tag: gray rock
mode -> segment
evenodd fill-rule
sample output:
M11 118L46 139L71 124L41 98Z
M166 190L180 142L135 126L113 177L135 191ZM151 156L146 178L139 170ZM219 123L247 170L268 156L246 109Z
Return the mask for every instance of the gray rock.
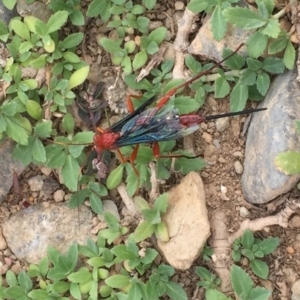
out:
M234 168L236 173L238 174L242 174L243 172L243 167L240 161L239 162L238 160L234 162Z
M82 244L86 242L87 237L90 235L92 214L90 210L85 206L81 206L79 210L70 208L65 204L54 204L44 203L37 205L33 205L26 209L19 211L6 220L2 224L2 230L8 246L17 258L28 263L38 263L40 259L44 257L49 246L54 247L63 253L67 251L70 246L75 242Z
M49 19L53 13L51 9L48 8L46 4L40 1L36 1L30 4L26 4L26 0L18 0L16 8L18 13L23 17L28 16L33 16L41 20L46 23Z
M173 188L169 193L169 205L166 213L163 218L167 225L170 239L168 242L162 242L158 240L158 246L163 253L169 264L178 269L185 270L190 268L193 262L200 254L206 241L210 235L210 227L205 200L205 193L203 184L200 176L195 172L190 172L177 187Z
M230 117L225 117L223 118L217 119L216 122L215 121L217 131L222 132L226 130L229 126L230 125L229 118Z
M192 42L187 51L192 54L199 55L208 59L219 61L223 60L222 55L223 50L225 47L231 49L233 52L237 47L237 46L246 41L252 32L249 30L245 31L240 28L234 27L229 24L227 31L224 38L220 41L216 41L213 36L210 26L211 26L210 17L207 17L204 22L195 38ZM244 47L237 52L245 57L246 54L246 48Z
M14 172L19 175L22 173L25 168L25 167L21 162L17 161L12 158L12 153L15 146L15 144L10 140L5 140L0 143L0 167L1 165L0 172L0 203L4 198L9 191L12 186L13 182L13 176Z
M274 160L277 155L288 150L300 150L300 138L296 131L295 124L295 120L300 118L300 91L297 85L297 70L287 72L278 76L274 81L266 97L259 106L269 108L265 111L254 114L248 132L245 152L244 171L242 177L242 187L246 200L251 203L265 203L288 191L298 182L300 178L299 174L288 176L281 172L275 167Z
M36 191L41 191L43 187L44 184L43 179L41 175L36 175L38 176L30 177L32 178L28 179L28 183L31 191L35 192Z
M4 6L3 1L0 1L0 20L4 22L7 26L8 25L10 21L13 17L17 16L16 6L13 10L10 10L8 9Z

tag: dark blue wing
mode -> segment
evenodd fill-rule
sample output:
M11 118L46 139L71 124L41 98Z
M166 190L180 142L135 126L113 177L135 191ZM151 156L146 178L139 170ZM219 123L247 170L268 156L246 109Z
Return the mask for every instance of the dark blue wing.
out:
M140 114L141 113L156 100L156 96L153 96L147 100L135 110L131 113L127 115L127 116L111 126L110 128L111 132L119 132L124 125L136 116Z
M120 132L121 136L116 142L115 145L118 147L142 143L151 143L176 139L190 134L198 129L199 125L196 124L192 126L188 127L181 124L177 111L174 107L170 106L159 109L157 108L150 108L136 116L128 122L123 126Z

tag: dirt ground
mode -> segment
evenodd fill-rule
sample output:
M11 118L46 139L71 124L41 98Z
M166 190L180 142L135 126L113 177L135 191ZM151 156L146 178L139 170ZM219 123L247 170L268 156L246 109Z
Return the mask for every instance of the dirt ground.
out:
M249 212L248 218L253 219L270 215L279 211L283 206L279 203L284 201L292 195L298 195L298 190L275 199L280 206L270 204L255 206L246 202L243 196L240 180L242 176L235 171L234 163L239 160L243 165L244 155L244 149L246 137L241 135L247 117L242 116L230 119L228 128L222 134L216 130L215 122L211 122L201 125L201 130L194 135L194 149L197 154L202 154L208 166L200 172L205 185L207 206L210 217L217 210L221 208L226 212L226 222L230 232L236 231L245 217L241 215L241 209ZM280 237L280 245L275 252L267 257L267 261L270 271L268 280L261 280L252 274L247 260L243 260L243 267L251 276L255 284L273 289L272 299L291 299L291 285L299 278L300 270L300 217L294 216L291 220L288 228L284 229L278 226L270 227L256 234L257 237ZM27 179L41 173L37 167L29 166L19 178L22 199L18 199L13 191L8 195L6 200L2 203L0 211L0 221L16 211L25 207L20 203L25 201L30 204L37 202L37 194L31 193L27 183ZM83 55L90 63L101 62L103 76L117 75L117 68L111 68L108 54L101 50L97 45L93 28L97 27L96 20L90 20L85 30L85 48L79 49L78 53ZM202 265L210 267L209 263L204 264L200 257L188 271L178 271L173 279L183 285L190 299L203 299L203 290L197 287L196 283L199 279L194 272L194 267ZM229 111L229 99L215 101L210 95L202 109L203 114L208 115L214 112L224 113ZM8 249L0 252L0 260L11 263L13 270L18 270L25 265L18 261ZM174 15L174 0L168 0L161 3L160 10L167 11L170 16ZM156 14L148 14L149 18L153 17L153 21L160 21Z

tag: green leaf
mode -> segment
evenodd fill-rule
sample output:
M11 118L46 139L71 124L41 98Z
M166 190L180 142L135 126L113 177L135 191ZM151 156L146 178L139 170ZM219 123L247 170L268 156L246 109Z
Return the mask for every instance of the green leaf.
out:
M80 167L77 161L70 155L68 155L65 163L62 168L62 177L65 185L72 191L76 191L77 189L78 180L80 172Z
M105 38L101 38L100 43L101 46L108 52L114 54L122 52L119 41L112 40L104 37Z
M284 69L285 67L282 59L277 58L273 57L267 57L263 62L263 64L262 69L272 74L280 74L284 72Z
M267 279L268 278L269 270L268 266L265 262L258 259L254 259L250 261L250 266L253 272L258 276L263 279Z
M20 286L14 286L6 288L4 293L8 300L9 299L18 299L22 297L25 297L26 295L23 290Z
M5 116L6 127L6 131L7 135L11 137L13 140L22 145L27 145L28 143L28 134L26 130L18 125L16 123L14 118L6 117Z
M38 84L36 80L34 79L26 79L22 81L22 82L28 86L29 90L33 90L37 88L38 86Z
M134 15L143 14L145 12L145 8L143 6L139 5L134 5L131 10L131 13L136 14Z
M244 247L248 249L251 249L252 245L253 247L254 241L254 237L252 231L248 229L246 229L243 234L241 238L241 242Z
M72 63L78 63L82 60L74 53L69 51L63 53L63 58L67 61L71 62Z
M282 31L279 35L277 39L273 40L269 45L268 50L268 54L275 54L281 51L286 47L288 42L289 42L289 37L286 32L284 32Z
M220 4L216 6L211 17L211 28L214 38L218 41L219 41L223 38L227 28L227 25L224 17L222 13L223 8L222 8L221 4Z
M129 276L121 275L115 275L111 276L105 280L105 283L109 286L113 288L122 288L126 286L130 283L130 278Z
M256 72L260 70L262 66L262 62L256 59L251 58L247 58L246 61L248 67L251 71L255 71Z
M17 286L18 284L16 275L10 270L9 269L6 273L6 282L7 282L9 286Z
M256 72L253 71L249 69L246 69L242 74L240 78L240 80L241 84L245 85L250 86L254 84L255 84L256 80Z
M223 14L227 22L233 24L246 30L254 29L259 28L267 24L267 21L265 20L259 15L257 13L246 8L236 7L231 7L224 10Z
M57 293L62 294L68 291L69 291L70 285L70 283L63 281L55 281L53 284L52 290Z
M72 140L73 143L78 144L85 144L87 145L92 143L93 142L93 138L95 134L93 131L83 131L85 132L80 132L75 135Z
M62 28L63 25L67 22L68 16L68 12L66 11L58 11L50 17L47 23L47 32L48 34L56 31Z
M40 120L42 118L42 114L43 112L41 107L40 104L35 101L31 100L28 100L26 103L26 109L29 115L33 118L37 120Z
M80 26L84 25L85 23L84 17L83 13L79 10L78 9L74 9L72 13L69 16L70 19L73 25Z
M147 49L147 52L151 55L156 54L154 53L158 52L159 48L156 42L152 41L148 44L146 51Z
M6 5L4 6L10 10L14 10L13 9L15 6L17 2L17 0L3 0L3 4Z
M264 2L265 1L260 1L258 0L257 2L258 8L258 12L260 16L264 19L268 19L270 14L268 11L268 10Z
M198 171L205 167L205 163L203 159L199 158L190 158L192 159L184 158L185 157L176 159L175 164L175 169L176 171L180 171L184 174L187 174L192 171ZM188 155L187 151L183 153L177 153L180 154Z
M123 68L123 70L125 74L129 74L132 73L132 67L130 57L126 55L123 59L121 65Z
M185 57L185 63L188 68L194 73L198 73L201 72L202 68L202 66L200 62L196 61L194 57L192 55L188 54Z
M32 155L35 160L41 163L45 163L46 161L46 154L44 146L42 142L37 138L36 138L32 146Z
M140 32L145 33L148 31L148 28L150 21L148 18L141 16L140 15L137 19L136 23L138 28Z
M257 89L261 95L265 96L269 88L270 84L270 78L268 74L264 72L262 72L257 75L257 79L256 83Z
M274 162L276 166L279 170L287 175L291 175L298 174L300 173L300 153L295 151L288 151L279 154L276 156Z
M222 98L228 95L230 91L230 86L227 80L222 76L218 78L217 78L214 85L214 89L215 97L218 98Z
M132 284L128 293L128 299L137 300L143 299L142 298L142 287L141 289L140 283L135 283L136 282L132 283Z
M30 61L30 66L36 69L40 69L44 67L46 64L47 63L45 55L40 55L39 57Z
M143 50L141 51L135 55L135 56L132 63L133 69L136 70L140 69L143 65L144 66L147 61L148 57L147 56L147 51L145 50Z
M188 298L185 291L184 290L178 283L171 281L167 282L165 282L166 288L166 292L171 299L182 300L187 300Z
M154 204L154 208L160 212L161 213L165 213L167 209L168 203L168 193L163 193L165 194L161 194L155 201Z
M0 21L0 36L3 36L9 33L9 32L6 25L5 24L1 19ZM7 0L9 1L11 0Z
M284 54L284 58L283 56L284 63L287 69L292 70L294 69L296 54L295 48L294 47L290 40L289 40L286 47Z
M15 19L13 19L10 24L11 29L14 30L16 34L20 36L22 38L26 40L30 40L30 33L28 28L26 24L25 24L19 20Z
M272 38L277 38L281 30L280 29L279 21L275 19L269 19L267 26L262 30L262 34L264 34Z
M102 214L103 212L102 202L99 196L94 192L90 195L90 204L93 212L97 214Z
M233 56L227 59L226 59L225 63L230 69L235 70L240 70L245 64L245 60L242 56L238 54L234 54ZM223 51L222 57L225 58L232 54L234 52L226 47Z
M252 289L248 299L251 300L266 300L270 299L272 292L264 288L260 287L256 287Z
M237 83L232 90L231 94L230 95L230 110L233 112L240 111L244 109L248 98L248 88L247 86L240 83Z
M167 30L165 27L158 27L149 34L149 39L153 42L155 42L158 46L164 40L166 36Z
M231 269L230 275L231 279L232 286L235 292L239 298L244 299L249 299L249 296L251 291L253 287L253 283L250 277L244 270L239 267L235 265L233 265Z
M115 256L123 260L129 259L127 260L129 260L137 258L137 256L135 254L128 250L126 246L121 244L122 245L118 245L112 248L111 251Z
M124 79L125 82L127 86L133 89L142 90L147 90L151 88L152 88L152 86L150 82L146 79L145 78L140 81L141 82L136 82L136 75L134 74L130 74L132 75L126 75Z
M140 223L136 229L135 230L133 234L134 241L137 243L146 239L149 237L151 237L155 230L155 226L148 221L143 221L145 222Z
M280 243L280 239L278 238L269 238L262 240L258 245L260 250L263 251L264 255L267 255L273 253L276 249Z
M199 107L199 103L192 98L187 96L179 96L174 99L174 105L178 111L179 114L187 114L192 113L198 110L200 106Z
M124 12L124 8L122 6L118 6L114 5L116 6L112 6L109 10L111 14L115 15L119 15L123 13Z
M49 261L47 256L45 256L45 257L41 259L38 265L39 271L42 276L45 277L48 272L49 268Z
M20 270L22 271L18 274L18 281L21 287L25 293L27 293L32 289L33 285L32 281L28 275L24 270Z
M213 289L207 289L205 293L205 299L208 300L230 300L232 299L225 296L225 295L217 290Z
M77 46L82 42L84 35L83 33L79 32L75 33L73 33L67 36L62 42L62 46L67 49L72 48Z
M188 4L187 8L194 13L199 13L205 10L209 6L209 2L208 2L205 0L191 0Z
M70 90L75 87L79 86L81 84L86 80L89 73L89 66L85 66L75 71L71 76L69 80L69 84L68 89Z
M48 292L44 290L40 289L35 289L33 290L26 295L32 299L39 300L43 300L48 298Z
M117 187L118 187L122 180L124 168L124 166L126 165L122 164L120 165L110 173L107 179L107 188L109 189L113 189Z
M92 274L87 268L83 267L78 272L74 272L70 274L67 278L72 282L77 283L84 283L89 281L92 280Z
M73 116L69 113L68 113L66 114L65 114L62 120L62 126L63 130L64 130L69 134L73 134L74 130L75 123L74 120Z
M2 104L1 111L4 115L9 116L14 116L16 113L17 107L16 103L12 102L6 102Z

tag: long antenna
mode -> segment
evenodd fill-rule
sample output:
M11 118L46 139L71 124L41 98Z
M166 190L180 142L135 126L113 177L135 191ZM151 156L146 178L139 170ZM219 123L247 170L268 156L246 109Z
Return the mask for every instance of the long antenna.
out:
M221 114L209 116L205 116L205 120L212 120L227 117L239 115L245 114L249 114L255 112L266 110L268 109L266 108L257 108L255 109L251 109L237 112L233 112Z

